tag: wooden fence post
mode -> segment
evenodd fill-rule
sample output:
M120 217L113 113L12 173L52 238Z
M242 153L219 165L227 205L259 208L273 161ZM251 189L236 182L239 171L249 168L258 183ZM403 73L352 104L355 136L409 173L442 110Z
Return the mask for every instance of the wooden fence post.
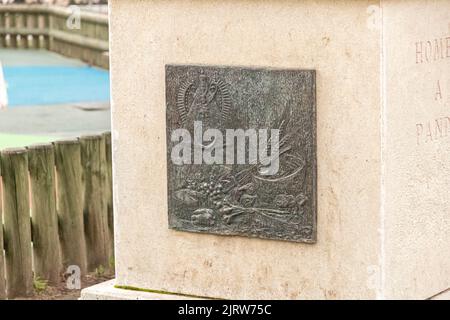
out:
M106 164L106 184L105 189L106 195L108 224L109 229L110 251L110 257L114 257L114 229L113 206L113 193L112 170L112 148L111 133L107 132L102 134L105 140Z
M2 207L2 184L0 184L0 299L5 299L6 297L6 282L5 271L4 266L5 268L4 251L4 245L3 228ZM0 162L0 179L1 177L1 164Z
M105 142L101 135L94 135L92 136L85 136L80 138L81 146L81 155L83 167L84 201L84 216L88 257L88 269L93 272L97 267L109 268L110 243L109 238L107 210L106 205L104 187L106 179L106 161Z
M84 232L83 211L82 165L81 164L81 154L79 141L75 139L73 140L58 141L54 143L55 149L56 178L57 182L57 209L61 242L62 259L64 271L70 266L75 265L79 267L82 275L85 275L87 270L86 245Z
M4 216L6 247L6 259L7 291L8 297L11 298L30 295L33 291L32 257L31 248L31 231L30 218L29 191L28 162L26 149L9 149L1 151L1 155L4 199Z
M61 260L58 231L58 221L56 211L55 176L55 162L53 144L44 144L28 147L28 161L30 177L32 201L32 228L33 244L34 272L35 276L49 281L50 284L56 284L60 282L61 266Z

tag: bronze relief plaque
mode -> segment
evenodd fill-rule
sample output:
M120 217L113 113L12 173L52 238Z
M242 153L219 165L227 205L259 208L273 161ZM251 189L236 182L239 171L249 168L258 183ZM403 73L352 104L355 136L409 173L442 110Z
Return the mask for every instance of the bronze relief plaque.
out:
M169 227L176 230L192 232L253 237L311 243L316 241L317 196L316 159L316 120L315 71L310 70L184 65L166 65L166 84L167 163L168 171L168 211Z

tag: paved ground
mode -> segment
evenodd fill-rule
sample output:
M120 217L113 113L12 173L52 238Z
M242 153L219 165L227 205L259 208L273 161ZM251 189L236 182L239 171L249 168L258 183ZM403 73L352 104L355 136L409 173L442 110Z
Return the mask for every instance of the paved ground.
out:
M45 50L31 50L5 49L1 48L0 51L0 60L4 66L71 66L77 66L81 67L86 65L81 61L65 57L56 53Z
M25 146L35 143L46 142L65 137L76 137L84 134L99 133L110 130L110 117L109 102L71 102L63 104L16 106L11 106L4 110L0 110L0 149L10 147ZM43 50L26 50L0 49L0 60L4 66L9 67L49 66L83 68L87 66L80 61L64 57L55 53ZM42 89L48 97L44 97L51 99L51 95L61 95L60 91L45 87L46 81L41 81L40 85L44 84ZM95 82L87 87L88 90L96 90ZM26 93L32 88L25 85L21 89ZM84 97L90 96L84 92ZM92 95L94 101L96 94Z
M33 143L52 141L59 138L70 137L77 137L84 134L99 133L110 130L110 112L108 104L100 103L93 104L63 105L20 107L4 110L0 110L0 149L8 147L22 146L26 146Z

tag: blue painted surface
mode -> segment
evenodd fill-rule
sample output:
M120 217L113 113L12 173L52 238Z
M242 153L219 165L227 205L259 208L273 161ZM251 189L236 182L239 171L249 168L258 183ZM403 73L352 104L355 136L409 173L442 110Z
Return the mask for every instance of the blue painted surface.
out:
M87 66L78 67L56 66L4 66L3 70L7 86L8 98L10 107L21 106L62 104L66 103L89 102L106 102L110 100L109 91L109 75L108 71L103 70Z

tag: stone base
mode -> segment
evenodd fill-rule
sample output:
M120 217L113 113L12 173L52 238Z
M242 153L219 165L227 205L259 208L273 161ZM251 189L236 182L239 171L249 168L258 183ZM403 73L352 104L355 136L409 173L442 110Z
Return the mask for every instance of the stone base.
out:
M168 294L160 293L156 293L144 291L121 289L115 287L115 279L113 279L87 288L82 290L80 300L195 300L199 299L180 295Z
M430 298L432 300L450 300L450 288Z
M146 291L141 291L129 289L121 289L115 287L115 279L113 279L87 288L82 290L80 300L197 300L201 299L188 296L150 292ZM449 289L434 296L429 298L432 300L450 300L450 287Z

